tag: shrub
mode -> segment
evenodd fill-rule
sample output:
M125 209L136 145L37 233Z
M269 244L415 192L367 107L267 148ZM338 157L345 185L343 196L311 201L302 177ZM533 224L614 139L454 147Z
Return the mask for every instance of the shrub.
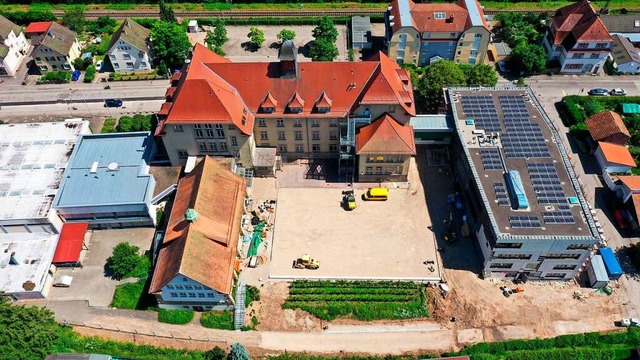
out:
M125 278L130 273L139 265L141 258L138 254L139 248L123 241L114 247L112 255L107 259L106 266L107 270L113 273L114 278L119 279Z
M49 84L54 84L69 83L71 80L71 73L66 71L52 71L54 72L49 72L44 75L37 80L38 83L44 84L48 83Z
M231 360L251 360L251 358L243 345L239 343L235 343L231 345L231 350L229 358Z
M247 307L254 301L259 301L260 299L260 290L256 287L249 285L246 288L245 307Z
M201 325L208 328L221 329L230 330L234 330L234 321L233 314L229 311L210 311L202 313L200 320Z
M158 311L158 321L160 322L179 325L186 324L192 320L194 316L194 310L168 310L159 308Z
M115 127L116 125L116 119L112 118L108 118L106 119L105 120L103 126L101 130L101 133L115 133L116 131Z
M152 127L152 123L151 121L152 115L147 115L137 114L132 117L130 116L124 116L119 119L117 129L118 132L125 132L146 131L150 131Z
M90 65L87 69L84 78L84 82L86 83L90 83L94 81L95 77L96 69L94 65Z
M76 70L86 70L89 66L93 64L93 60L90 58L84 58L86 59L81 58L77 58L73 61L73 65Z
M214 348L205 352L204 352L203 356L204 360L224 360L226 359L228 355L226 351L221 348L217 346L214 347Z

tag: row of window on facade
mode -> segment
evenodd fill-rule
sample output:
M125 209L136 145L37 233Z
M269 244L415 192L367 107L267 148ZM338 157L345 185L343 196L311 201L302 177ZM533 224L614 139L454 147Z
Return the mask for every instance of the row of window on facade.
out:
M302 131L294 131L294 140L303 140L303 136ZM329 140L338 140L338 131L331 131L329 134ZM266 141L269 140L268 134L265 130L260 133L260 140ZM311 139L314 140L320 140L320 131L313 131ZM286 135L284 131L278 131L278 140L286 140Z
M226 143L227 142L207 142L199 141L198 144L198 149L202 152L228 152L228 147ZM232 142L232 146L237 146L237 141L236 137L232 137L231 142Z
M396 166L384 166L386 167L381 166L375 167L375 173L373 167L365 167L365 175L401 175L402 173L402 167L403 166L400 165Z
M280 144L277 146L279 153L286 153L290 152L288 146L285 144ZM322 152L322 148L320 144L311 144L311 152L317 153ZM295 144L295 153L304 153L304 144ZM338 144L330 144L328 148L330 152L338 152ZM270 147L270 144L264 143L260 146L265 147Z
M48 57L50 56L45 56L45 61L67 61L67 56L54 56ZM36 57L35 59L37 63L43 60L39 57Z
M66 64L62 64L61 67L64 70L69 70L71 69L70 65ZM46 65L42 65L38 68L42 71L48 71L48 67ZM55 64L52 64L51 66L53 70L57 70L58 68L59 67Z
M518 249L522 247L524 243L511 243L499 242L501 243L496 243L495 248L507 248ZM586 244L571 244L565 249L570 250L583 250L590 249L592 245L588 244L584 243Z
M205 293L184 292L170 292L170 296L173 297L178 297L187 298L185 297L194 298L215 298L217 294L211 292Z
M553 270L562 270L571 271L576 269L578 265L572 264L574 265L564 264L554 265ZM491 263L490 268L493 269L511 269L514 264L512 263ZM527 269L530 270L536 270L540 266L537 262L535 268ZM564 274L560 277L563 277L567 274Z
M285 119L279 117L276 121L276 127L285 127ZM258 118L258 127L267 127L266 119L262 118ZM319 119L310 119L311 124L309 125L312 127L320 127ZM292 124L293 122L293 127L302 127L301 119L293 119ZM337 127L338 123L336 119L330 119L329 124L330 127Z
M380 155L376 155L374 156L368 156L366 160L368 164L369 163L402 163L406 160L406 156L386 155L387 156Z

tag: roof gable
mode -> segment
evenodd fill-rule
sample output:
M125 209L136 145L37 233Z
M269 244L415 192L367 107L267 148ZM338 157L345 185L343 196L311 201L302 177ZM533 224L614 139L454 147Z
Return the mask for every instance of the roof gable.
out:
M278 103L276 99L273 96L270 91L267 91L267 94L264 99L260 106L262 108L269 108L274 109L276 108Z
M68 55L76 39L77 35L75 32L55 22L53 22L40 41L40 47L46 47L59 54L64 55Z
M626 186L632 191L635 191L640 190L640 176L626 175L624 176L618 176L618 179Z
M136 22L127 17L124 21L112 36L111 41L108 48L112 51L117 42L121 40L132 46L137 50L145 53L149 51L149 45L150 31Z
M382 54L380 56L380 71L366 91L361 101L362 104L381 104L390 103L388 104L400 103L406 112L412 116L416 115L415 105L410 78L406 70L400 68L398 64L394 62L386 56ZM403 72L405 72L404 81L399 75Z
M416 155L415 143L412 126L406 125L401 125L389 114L385 113L370 124L361 128L356 136L356 150L357 154L397 154Z
M241 222L245 192L245 181L216 161L207 156L187 175L179 183L163 243L160 250L149 293L157 293L176 276L180 274L222 293L229 294L231 290L234 263ZM185 215L188 209L197 211L197 218L193 221L187 221Z
M630 137L630 134L619 114L612 111L605 111L600 113L599 113L592 116L585 121L585 124L592 137L595 141L599 141L605 139L610 136L618 134L621 134L628 138Z
M6 40L11 32L13 31L15 36L19 35L21 31L21 27L12 22L6 18L4 16L0 15L0 40Z
M607 162L622 165L633 167L637 167L635 161L629 151L626 147L621 145L604 142L598 142L598 146L602 152L604 158Z
M319 108L330 108L332 104L332 100L327 96L326 92L323 91L322 93L316 102L316 107Z
M586 41L595 41L608 42L612 41L608 31L604 24L588 0L581 0L561 8L556 13L551 22L553 31L555 31L554 44L561 44L570 36L568 45L572 47L575 42Z

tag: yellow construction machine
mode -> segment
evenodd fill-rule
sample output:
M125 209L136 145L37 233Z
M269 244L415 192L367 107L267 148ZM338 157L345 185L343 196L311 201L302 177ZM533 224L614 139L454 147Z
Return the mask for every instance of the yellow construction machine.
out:
M319 261L310 257L310 255L305 253L299 258L294 261L293 268L300 269L309 269L314 270L319 269L320 265Z

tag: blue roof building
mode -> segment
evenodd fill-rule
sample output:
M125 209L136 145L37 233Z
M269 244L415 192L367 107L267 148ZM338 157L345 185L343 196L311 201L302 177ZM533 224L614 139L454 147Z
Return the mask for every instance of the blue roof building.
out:
M154 177L149 173L150 163L156 151L152 137L146 132L84 135L78 141L72 154L53 205L65 222L88 222L91 228L122 228L154 225L155 214L151 204L155 182Z

